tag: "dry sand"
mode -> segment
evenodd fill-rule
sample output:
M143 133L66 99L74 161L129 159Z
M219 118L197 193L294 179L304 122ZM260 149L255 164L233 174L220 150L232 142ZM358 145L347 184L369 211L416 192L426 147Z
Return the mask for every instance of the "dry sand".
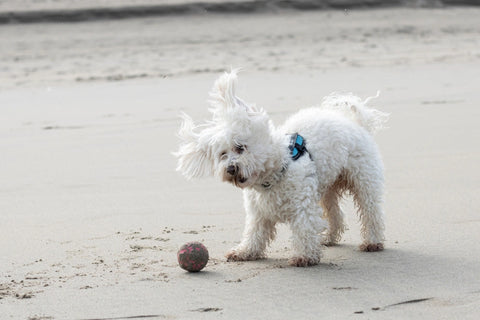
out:
M403 9L341 12L337 11L256 15L177 17L60 25L52 24L1 26L0 78L0 146L2 157L0 172L0 319L343 319L476 319L480 316L479 151L480 9L470 9L418 10ZM376 135L386 166L387 189L386 208L387 217L386 250L378 253L359 253L359 229L351 202L345 201L349 227L341 245L326 249L322 265L309 268L288 267L290 230L282 226L266 260L241 263L227 263L222 255L240 239L243 227L241 191L212 179L188 182L175 172L175 160L171 154L177 147L178 113L183 109L197 118L207 117L207 93L218 72L232 65L245 67L240 76L240 96L267 109L277 124L300 107L318 104L323 96L333 91L352 91L364 97L383 92L374 104L391 114L389 129ZM176 251L184 242L199 239L209 248L211 260L203 272L188 274L176 265ZM144 74L143 79L123 80Z

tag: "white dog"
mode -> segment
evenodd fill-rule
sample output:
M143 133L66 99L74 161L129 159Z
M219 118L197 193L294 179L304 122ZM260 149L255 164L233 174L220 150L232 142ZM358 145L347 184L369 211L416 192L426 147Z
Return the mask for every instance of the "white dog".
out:
M182 143L176 155L178 159L177 169L187 178L214 175L243 189L246 223L242 241L225 256L231 261L253 260L265 257L266 246L275 238L277 222L288 223L292 231L294 254L289 263L295 266L308 266L318 264L322 255L322 245L333 245L339 241L345 229L344 218L338 202L344 192L350 192L359 210L363 243L360 248L365 251L378 251L383 249L384 231L382 204L384 178L382 161L372 135L387 120L387 115L366 106L368 99L364 102L354 96L333 94L325 98L321 106L302 110L289 118L283 126L275 128L265 111L243 101L235 95L236 71L220 76L210 93L213 120L197 126L186 114L179 133Z

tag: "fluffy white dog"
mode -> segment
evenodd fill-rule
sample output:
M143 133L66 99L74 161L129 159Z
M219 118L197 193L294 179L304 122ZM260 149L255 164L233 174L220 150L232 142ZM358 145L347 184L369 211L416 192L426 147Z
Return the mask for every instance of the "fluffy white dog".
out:
M281 127L275 128L265 111L243 101L235 95L236 72L232 71L219 77L210 93L213 120L197 126L186 114L179 133L182 143L176 155L178 159L177 169L187 178L215 175L243 190L244 202L246 213L246 223L242 241L225 256L230 260L253 260L265 257L266 246L276 237L276 223L288 223L292 231L294 254L289 263L295 266L308 266L318 264L321 258L323 245L333 245L339 241L345 229L344 218L338 202L344 192L350 192L359 210L363 243L360 248L365 251L378 251L383 249L384 229L382 203L384 184L383 167L380 155L372 135L388 119L386 114L370 108L356 96L333 94L325 98L320 107L304 109L293 115Z

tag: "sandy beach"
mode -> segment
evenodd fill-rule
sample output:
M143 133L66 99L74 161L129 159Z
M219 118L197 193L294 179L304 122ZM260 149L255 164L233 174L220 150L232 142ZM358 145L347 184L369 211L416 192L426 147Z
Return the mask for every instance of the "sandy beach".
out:
M480 197L479 149L480 9L473 6L431 9L398 8L363 10L286 11L274 13L176 16L63 24L57 23L0 25L0 146L2 157L0 169L0 319L348 319L477 319L480 315ZM308 268L288 267L287 259L291 253L290 230L282 225L266 259L252 262L227 262L223 255L241 239L244 216L241 191L213 179L188 182L175 171L176 159L170 154L178 148L179 112L185 111L197 119L208 117L208 92L218 74L232 67L241 67L239 90L242 98L265 108L277 124L300 108L319 104L324 96L334 91L348 91L366 98L382 92L372 105L391 114L387 129L376 135L386 168L386 250L379 253L361 253L358 220L350 198L343 201L349 228L339 246L326 248L322 264ZM177 267L176 252L183 243L194 240L202 241L210 251L210 260L204 271L192 275Z

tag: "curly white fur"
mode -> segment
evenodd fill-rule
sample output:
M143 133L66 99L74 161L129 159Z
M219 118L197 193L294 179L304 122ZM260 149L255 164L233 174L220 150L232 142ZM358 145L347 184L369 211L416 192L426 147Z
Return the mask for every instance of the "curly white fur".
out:
M338 203L339 198L346 191L351 193L358 208L362 227L363 243L360 248L365 251L383 250L384 230L382 203L384 183L382 161L372 134L382 127L388 116L380 111L367 107L368 99L364 101L353 95L332 94L324 99L320 107L304 109L290 117L282 126L275 128L265 111L243 101L235 95L236 71L221 75L210 92L213 120L197 126L186 114L179 134L182 144L175 154L178 158L177 170L181 172L188 178L215 175L243 189L246 218L245 229L241 243L227 254L228 260L252 260L264 257L267 245L275 238L277 223L288 223L292 230L295 255L290 260L291 265L304 266L319 264L322 253L322 244L333 245L339 241L345 229L342 212ZM295 161L291 158L288 147L291 133L298 133L305 138L308 154Z

